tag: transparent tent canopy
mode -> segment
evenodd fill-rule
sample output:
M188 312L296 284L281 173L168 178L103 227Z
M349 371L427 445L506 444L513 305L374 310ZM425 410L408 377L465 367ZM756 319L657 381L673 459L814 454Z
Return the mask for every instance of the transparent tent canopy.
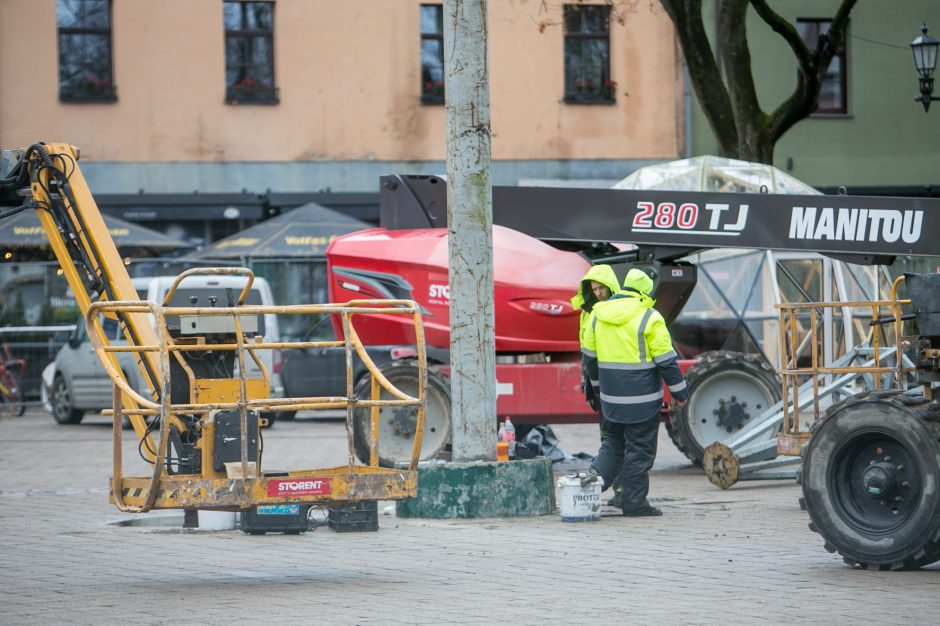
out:
M687 359L710 350L728 350L763 354L773 366L779 366L778 315L773 305L781 303L832 301L867 301L888 297L892 277L884 267L847 264L814 253L725 248L703 251L686 258L698 267L698 284L671 330L677 348ZM620 189L633 189L751 193L820 194L814 188L772 166L712 156L702 156L641 168L612 187ZM832 312L833 345L823 347L827 354L839 354L845 347L866 341L872 332L864 312L846 307ZM910 262L897 264L906 269Z
M724 192L760 192L763 186L767 192L787 194L820 194L814 188L772 166L714 156L700 156L641 168L614 185L614 189L635 189Z

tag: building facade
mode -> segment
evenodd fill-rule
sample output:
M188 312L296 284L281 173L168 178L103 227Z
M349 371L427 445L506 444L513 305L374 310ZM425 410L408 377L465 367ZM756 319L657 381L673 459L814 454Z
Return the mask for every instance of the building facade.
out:
M16 148L38 140L67 141L82 148L83 171L97 194L260 193L375 192L380 173L442 173L445 148L441 4L432 0L364 0L338 3L321 0L226 1L213 0L0 0L0 145ZM685 149L682 68L671 23L658 4L642 5L525 0L489 2L489 55L494 185L549 180L617 180L644 164L681 157Z

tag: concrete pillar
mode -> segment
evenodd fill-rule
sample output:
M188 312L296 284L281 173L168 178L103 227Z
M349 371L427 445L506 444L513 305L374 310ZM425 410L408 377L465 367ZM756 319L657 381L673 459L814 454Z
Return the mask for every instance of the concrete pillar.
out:
M444 0L444 41L447 190L448 214L453 440L453 461L495 461L496 420L494 311L493 300L491 157L487 49L487 0Z

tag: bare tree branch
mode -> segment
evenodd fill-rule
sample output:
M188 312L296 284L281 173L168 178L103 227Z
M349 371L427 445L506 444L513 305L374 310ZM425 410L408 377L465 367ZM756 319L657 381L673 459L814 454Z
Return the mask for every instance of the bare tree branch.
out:
M717 48L725 71L724 78L720 72L703 24L701 0L659 0L672 21L689 70L690 79L698 100L718 142L721 154L772 164L774 145L793 125L809 116L815 108L821 84L836 52L844 45L848 18L858 0L842 0L830 23L829 31L820 37L814 49L804 43L794 23L784 18L771 8L768 0L718 0ZM757 95L746 29L747 10L752 5L760 18L788 44L796 61L797 83L792 93L769 114L762 111Z
M758 156L748 147L756 144L755 133L759 132L762 126L764 114L759 105L752 72L750 55L745 24L749 0L723 0L719 5L718 26L718 39L722 44L724 68L727 79L727 85L733 110L738 139L738 153L740 157L751 160Z
M774 143L794 125L811 114L815 107L822 81L837 50L844 45L848 17L857 0L843 0L831 22L828 33L820 37L815 50L810 52L799 35L794 26L769 8L764 0L750 0L753 6L762 19L787 41L796 56L798 64L798 82L793 92L770 116L766 130L769 141Z

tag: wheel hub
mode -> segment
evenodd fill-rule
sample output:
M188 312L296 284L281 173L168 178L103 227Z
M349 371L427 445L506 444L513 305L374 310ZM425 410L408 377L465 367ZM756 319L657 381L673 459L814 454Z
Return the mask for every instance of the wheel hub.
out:
M732 395L728 401L723 398L718 399L719 407L712 412L718 417L717 424L726 428L728 432L741 428L746 420L750 418L750 414L746 411L747 407L747 402L738 402L736 396Z
M417 418L416 412L413 408L407 407L402 407L395 410L389 422L391 424L396 435L404 437L410 437L416 432Z
M891 496L897 491L898 481L898 474L897 469L893 464L884 462L871 464L863 473L862 478L862 488L864 493L873 498L880 500Z

